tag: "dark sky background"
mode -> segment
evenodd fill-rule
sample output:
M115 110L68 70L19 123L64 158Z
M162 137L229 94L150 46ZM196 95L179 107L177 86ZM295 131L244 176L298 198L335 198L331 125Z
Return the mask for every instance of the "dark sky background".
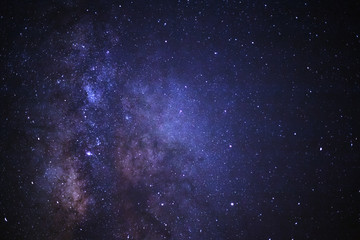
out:
M290 239L360 239L360 164L359 160L360 86L360 4L356 1L156 1L5 1L0 2L0 67L1 71L0 106L0 239L205 239Z

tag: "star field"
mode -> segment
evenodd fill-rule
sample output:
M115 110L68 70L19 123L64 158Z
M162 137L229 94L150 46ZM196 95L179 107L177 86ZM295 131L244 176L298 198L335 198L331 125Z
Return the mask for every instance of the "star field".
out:
M309 1L102 1L1 1L0 6L1 60L0 117L0 239L245 239L356 239L360 237L359 127L360 117L360 23L358 15L360 4L355 2Z

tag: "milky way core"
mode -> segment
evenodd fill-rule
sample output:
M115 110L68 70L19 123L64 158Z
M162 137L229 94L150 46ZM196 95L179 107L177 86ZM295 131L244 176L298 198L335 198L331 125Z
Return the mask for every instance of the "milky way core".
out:
M142 1L5 1L0 2L0 67L1 71L0 100L0 239L54 239L69 240L92 239L174 240L287 239L360 239L359 210L360 195L359 174L360 70L360 46L359 3L319 1Z

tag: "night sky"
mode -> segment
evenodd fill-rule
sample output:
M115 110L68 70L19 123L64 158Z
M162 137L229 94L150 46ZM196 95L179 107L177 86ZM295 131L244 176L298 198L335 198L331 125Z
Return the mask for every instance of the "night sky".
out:
M0 2L0 82L0 239L145 239L149 240L218 239L360 239L360 2L338 1L197 1L193 0L163 1L88 1L84 0L20 1L5 0Z

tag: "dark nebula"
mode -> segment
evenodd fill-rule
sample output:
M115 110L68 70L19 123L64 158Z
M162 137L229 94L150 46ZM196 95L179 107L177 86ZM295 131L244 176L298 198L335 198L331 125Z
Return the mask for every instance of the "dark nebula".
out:
M5 0L0 3L1 134L0 138L0 239L205 239L360 239L360 157L359 153L360 93L360 4L355 1L184 1L87 1L83 0L15 1Z

